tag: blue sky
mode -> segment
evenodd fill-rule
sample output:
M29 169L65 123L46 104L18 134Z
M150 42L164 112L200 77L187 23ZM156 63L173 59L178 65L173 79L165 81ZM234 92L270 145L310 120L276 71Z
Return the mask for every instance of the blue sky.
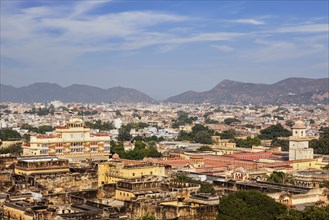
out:
M328 77L328 1L170 1L27 1L1 0L1 83L16 86L25 86L35 82L50 82L65 86L73 84L86 84L106 88L121 86L137 89L157 99L163 99L189 90L204 91L213 87L221 81L227 79L249 82L272 83L288 77L300 77L317 78Z

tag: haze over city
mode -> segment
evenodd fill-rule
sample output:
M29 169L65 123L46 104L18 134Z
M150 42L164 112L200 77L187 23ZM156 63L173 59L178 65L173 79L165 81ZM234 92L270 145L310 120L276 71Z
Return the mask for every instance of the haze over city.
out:
M224 79L228 79L249 82L272 83L289 77L328 78L328 1L268 1L264 2L192 1L35 1L1 1L1 83L16 86L25 86L35 82L50 82L65 86L73 84L86 84L106 88L117 86L135 88L157 99L163 99L188 90L203 91L210 89Z

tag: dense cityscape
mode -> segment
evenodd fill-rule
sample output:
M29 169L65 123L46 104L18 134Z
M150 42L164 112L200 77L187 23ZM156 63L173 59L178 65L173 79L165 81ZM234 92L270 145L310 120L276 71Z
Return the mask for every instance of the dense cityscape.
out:
M328 105L284 105L278 106L193 104L188 105L167 103L153 104L127 104L121 103L105 104L64 103L60 101L53 101L48 103L1 103L1 192L2 214L4 218L21 219L210 219L222 218L233 212L235 218L248 213L233 211L237 208L229 205L238 198L251 198L270 203L263 213L249 213L251 219L255 215L271 215L266 219L273 219L279 214L284 220L293 216L322 215L326 216L328 199L329 157L329 112ZM246 206L250 205L261 206L247 202Z
M268 0L264 1L168 0L0 0L0 210L0 220L329 220L329 0Z

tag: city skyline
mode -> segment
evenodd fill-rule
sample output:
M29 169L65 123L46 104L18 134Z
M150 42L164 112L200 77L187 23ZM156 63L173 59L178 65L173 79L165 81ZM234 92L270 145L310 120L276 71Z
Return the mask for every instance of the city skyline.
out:
M55 1L47 2L1 1L1 83L21 87L37 82L50 82L65 86L73 84L85 84L105 88L120 86L137 89L157 99L162 99L191 89L199 92L210 89L225 79L249 82L270 84L289 77L323 78L328 76L328 1L242 2L160 1L73 1L69 2Z

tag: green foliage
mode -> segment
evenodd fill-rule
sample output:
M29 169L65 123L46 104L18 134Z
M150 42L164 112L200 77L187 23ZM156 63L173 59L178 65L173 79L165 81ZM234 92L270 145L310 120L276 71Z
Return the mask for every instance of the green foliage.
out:
M54 115L55 108L54 110L54 108L51 104L49 108L40 108L36 109L34 106L31 111L27 111L24 113L31 114L37 114L39 116L44 116L49 114Z
M197 143L208 144L212 144L213 142L211 136L211 134L207 131L200 131L196 133L195 134L193 138L193 141Z
M192 141L192 139L191 132L180 131L177 139L179 141Z
M25 123L26 124L21 124L23 125L19 128L27 130L30 132L34 132L38 133L38 128L37 128Z
M237 132L233 129L229 129L227 130L226 130L219 134L222 140L223 139L233 139L237 136Z
M270 114L265 114L260 117L267 118L271 118L273 116Z
M0 138L2 141L6 141L19 140L21 139L21 135L15 130L13 130L9 128L2 128L4 129L0 129Z
M241 122L241 121L235 118L228 118L224 119L224 124L229 125L231 125L233 123L237 123Z
M188 177L184 174L178 174L175 178L174 180L178 182L192 183L199 184L200 186L199 193L209 193L213 195L217 194L216 193L215 188L214 190L213 184L207 183L209 182L204 182L199 180L195 180L189 177Z
M274 171L271 175L267 177L267 181L277 183L285 184L287 179L286 174L283 172L278 171Z
M211 147L207 146L201 146L201 147L196 150L199 151L213 151L213 149Z
M25 134L24 134L22 138L23 138L25 142L30 142L30 137L31 135L27 133Z
M289 141L287 140L282 140L275 137L276 138L273 138L271 142L271 146L276 147L282 147L280 148L284 151L288 151L289 149Z
M95 115L99 113L95 110L91 111L80 111L79 110L78 115L82 116L86 116Z
M116 116L122 116L121 112L118 110L115 111Z
M282 214L277 217L278 219L279 220L302 220L303 218L303 212L297 210L291 209L287 209L286 213Z
M238 191L228 195L221 199L219 206L219 212L217 218L219 220L236 220L234 219L247 220L251 219L256 220L261 220L265 219L268 220L277 219L275 217L285 213L286 207L279 203L275 202L275 200L257 191Z
M329 207L323 207L309 206L311 207L306 207L304 211L304 220L324 220L329 219Z
M7 147L0 148L0 154L10 154L19 155L23 152L22 150L21 143L15 143L17 144L13 144Z
M145 214L141 219L142 220L156 220L155 216L149 213Z
M329 180L324 180L320 185L321 187L325 187L329 189Z
M114 127L112 123L108 122L103 122L100 120L96 120L92 122L85 122L85 125L93 129L106 130L110 130L114 129Z
M203 116L206 118L210 115L214 113L212 112L206 112Z
M181 141L185 140L188 141L192 141L197 143L208 144L212 144L212 141L211 137L214 133L214 131L210 129L209 128L199 124L197 124L192 128L192 132L190 132L180 131L179 135L177 140Z
M261 141L259 137L257 136L253 138L249 137L245 138L247 139L241 139L235 138L234 141L235 142L237 147L246 148L251 148L253 146L259 146L261 143Z
M116 142L112 140L110 143L111 146L110 150L111 154L117 153L120 157L121 158L125 158L125 156L126 152L125 152L123 143L121 142L116 143Z
M50 132L54 130L55 129L51 126L47 125L42 125L41 127L40 125L37 131L37 133L45 134L46 132Z
M146 123L142 122L137 122L139 123L128 123L126 126L131 129L135 129L137 130L149 127L150 126Z
M322 132L320 133L320 137L318 140L314 140L310 141L310 147L314 149L314 153L318 154L322 154L329 155L329 127L323 127L318 131Z
M122 126L119 130L118 139L120 141L130 141L132 139L132 135L130 133L131 127L129 126L124 126L126 125Z
M112 154L117 153L120 157L121 158L135 160L141 160L146 157L161 157L162 155L161 153L157 151L156 146L155 144L149 144L148 146L142 141L135 141L135 147L134 149L127 152L125 152L124 147L122 142L116 143L113 141L111 141L111 152Z
M260 131L260 138L263 139L273 139L279 137L287 137L291 136L291 131L288 130L284 128L283 127L279 122L278 124L274 125L271 126L267 128Z
M245 127L247 128L251 128L252 129L256 128L256 126L252 124L246 124Z
M37 133L44 134L47 132L50 132L54 130L54 128L52 126L48 125L42 125L37 128L27 124L23 124L21 127L21 129L24 129L30 131L28 132L33 132Z
M278 107L278 108L273 110L272 112L275 113L288 113L289 112L288 109L287 109L283 107ZM296 110L297 112L297 109Z
M284 120L284 117L276 115L272 117L275 118L279 120Z
M219 124L219 122L215 120L210 119L206 119L205 122L207 124Z
M323 167L323 169L328 170L329 170L329 164L327 164L327 165Z
M291 120L287 120L285 123L285 125L290 127L294 126L295 122Z
M180 112L177 112L178 117L176 121L175 119L172 124L172 127L175 128L179 128L179 126L182 126L188 124L192 124L194 120L195 122L197 119L197 117L189 117L187 112L182 111L178 111Z
M160 142L166 140L162 137L159 137L159 138L156 136L154 135L150 137L138 136L134 137L134 139L132 140L136 141L140 140L146 142Z

